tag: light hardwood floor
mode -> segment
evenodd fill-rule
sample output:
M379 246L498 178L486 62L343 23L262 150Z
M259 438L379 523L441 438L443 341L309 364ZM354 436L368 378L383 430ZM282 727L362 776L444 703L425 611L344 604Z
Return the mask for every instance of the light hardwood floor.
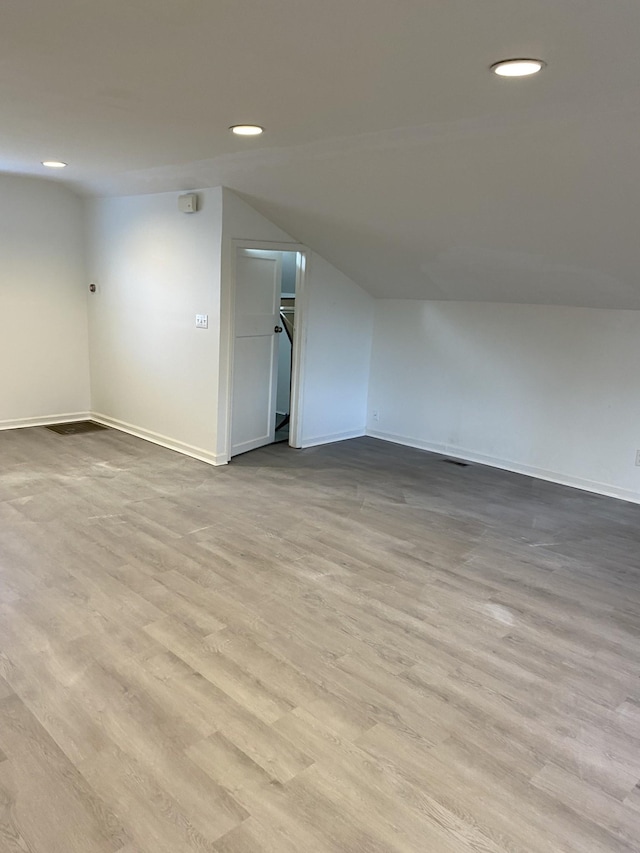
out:
M592 853L627 853L640 850L640 507L478 466L456 467L433 455L365 438L301 452L278 445L240 457L227 468L215 469L115 431L65 437L39 428L0 433L0 850L4 853L348 853L466 853Z

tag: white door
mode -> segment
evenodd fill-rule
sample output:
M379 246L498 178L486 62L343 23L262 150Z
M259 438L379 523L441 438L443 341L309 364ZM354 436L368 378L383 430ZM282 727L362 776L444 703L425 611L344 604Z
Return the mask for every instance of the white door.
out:
M275 436L278 344L279 315L281 284L281 254L276 252L239 249L237 253L235 283L235 325L233 369L231 426L231 457L273 442Z

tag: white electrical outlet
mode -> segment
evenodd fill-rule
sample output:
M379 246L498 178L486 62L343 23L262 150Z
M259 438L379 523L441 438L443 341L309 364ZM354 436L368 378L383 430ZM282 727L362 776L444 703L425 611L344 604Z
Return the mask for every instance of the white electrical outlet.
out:
M372 412L372 417L375 422L378 422L379 420L379 410L375 409Z
M638 466L640 466L640 449L636 451L635 465Z
M208 329L208 314L197 314L196 317L196 324L195 322L196 328Z

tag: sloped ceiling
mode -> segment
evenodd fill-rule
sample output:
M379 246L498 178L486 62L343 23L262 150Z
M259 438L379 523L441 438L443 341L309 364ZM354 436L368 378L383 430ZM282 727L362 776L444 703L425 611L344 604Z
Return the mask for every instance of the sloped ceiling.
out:
M295 237L311 246L376 296L559 304L640 309L640 4L632 0L159 0L3 0L0 19L0 171L44 176L41 159L61 158L70 165L59 177L84 193L126 194L226 184ZM491 62L513 56L541 56L549 67L534 78L504 81L488 72ZM261 123L268 130L260 139L240 140L228 134L228 125L241 122Z

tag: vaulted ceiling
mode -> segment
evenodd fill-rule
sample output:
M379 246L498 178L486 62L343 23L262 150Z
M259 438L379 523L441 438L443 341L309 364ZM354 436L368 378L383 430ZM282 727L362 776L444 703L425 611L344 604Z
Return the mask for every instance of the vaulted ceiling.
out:
M3 0L0 19L0 171L45 175L40 160L57 157L70 164L59 177L84 193L123 194L226 185L377 296L561 304L640 309L640 50L640 4L632 0L150 0ZM494 61L513 56L540 56L549 66L536 77L509 81L488 71ZM265 125L264 136L251 140L232 137L227 127L240 121Z

